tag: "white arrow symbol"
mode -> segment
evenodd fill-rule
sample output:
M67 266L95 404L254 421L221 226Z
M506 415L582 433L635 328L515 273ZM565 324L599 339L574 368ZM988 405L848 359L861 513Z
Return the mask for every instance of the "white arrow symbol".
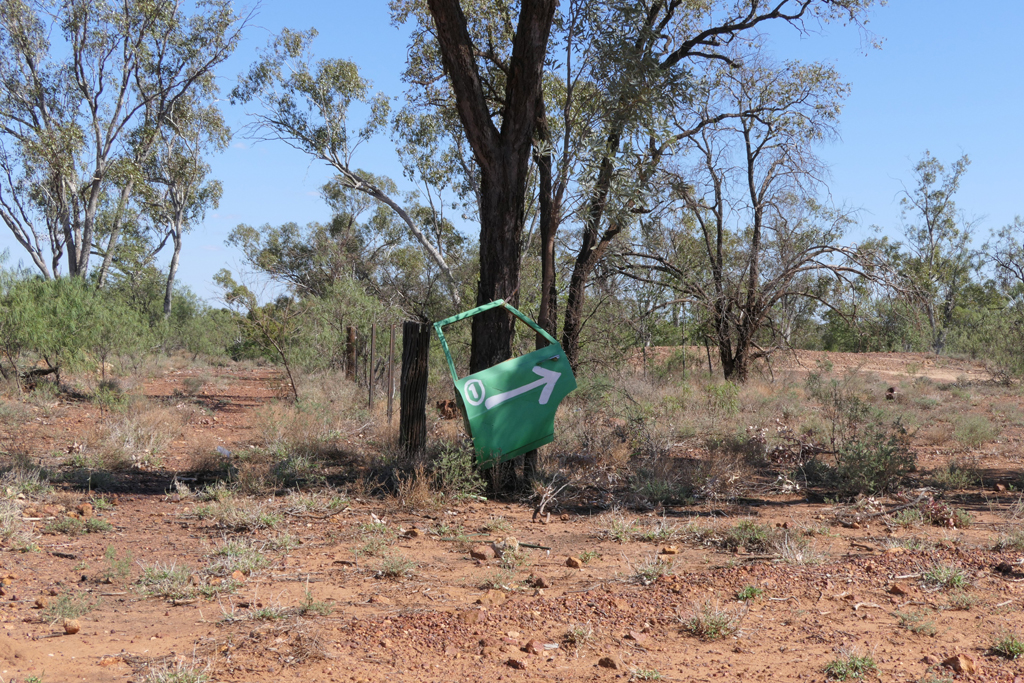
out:
M549 400L556 382L560 378L561 373L548 370L538 367L534 367L533 372L541 377L541 379L512 390L487 398L485 402L485 408L489 410L495 406L538 387L543 386L539 399L539 405L545 405Z

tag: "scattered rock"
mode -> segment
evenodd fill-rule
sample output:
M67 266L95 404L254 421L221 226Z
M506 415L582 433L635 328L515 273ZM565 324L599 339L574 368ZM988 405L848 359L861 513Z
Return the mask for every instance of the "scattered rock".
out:
M375 595L369 598L369 602L373 604L392 605L393 601L389 598L385 596L381 595Z
M66 634L70 635L75 634L79 632L81 628L79 621L74 619L64 619L63 626Z
M506 601L506 596L501 590L490 589L484 595L477 600L475 603L486 606L495 606L500 605Z
M510 667L519 670L525 670L527 667L526 661L521 659L509 658L506 663Z
M231 579L237 582L244 583L246 579L245 574L239 570L235 570L231 575Z
M675 546L664 546L661 551L661 554L670 555L674 555L678 553L678 548Z
M599 667L617 670L621 670L624 668L622 662L618 658L611 656L604 656L597 662Z
M533 576L533 586L537 588L544 589L552 587L551 581L547 578L543 576Z
M479 545L471 548L470 553L471 557L478 560L487 561L494 559L496 554L493 548L488 545Z
M943 666L949 667L958 673L971 675L977 673L978 668L974 658L966 654L958 654L948 658L942 662Z
M579 569L583 567L583 562L579 559L575 557L568 557L565 562L565 565L570 568Z
M527 654L539 655L545 652L544 643L539 640L534 639L527 642L523 649Z
M43 609L47 608L49 604L49 600L45 597L40 597L35 599L34 606L37 609Z
M459 618L465 625L474 625L486 622L487 616L485 611L476 609L472 609L460 613Z
M902 596L906 596L910 594L910 590L905 586L899 583L895 583L889 588L888 592L893 595Z

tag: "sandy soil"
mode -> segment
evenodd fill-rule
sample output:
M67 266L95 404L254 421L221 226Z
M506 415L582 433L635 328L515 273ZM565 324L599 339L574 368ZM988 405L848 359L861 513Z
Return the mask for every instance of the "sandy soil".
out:
M1020 428L1005 429L998 445L978 454L984 484L946 497L974 517L969 529L885 524L902 499L876 500L860 510L808 500L802 493L763 492L736 500L640 513L593 508L560 508L534 522L531 507L511 502L477 501L447 508L397 511L381 500L352 498L340 509L302 509L287 495L256 501L280 517L274 528L241 532L196 515L201 501L173 493L172 479L200 450L246 448L253 439L252 413L280 393L280 378L268 370L222 369L215 384L194 399L211 413L190 422L182 437L169 445L160 468L133 471L109 484L108 491L63 490L45 500L18 500L39 551L21 553L9 542L0 556L0 681L147 682L159 671L199 668L215 681L572 681L576 680L757 681L823 681L826 664L851 652L872 656L878 668L867 681L962 680L1024 682L1024 657L1012 661L992 651L992 643L1010 632L1024 639L1024 551L992 549L1020 495L1012 485L1021 476ZM254 544L270 561L269 566L242 576L237 591L179 601L146 596L137 582L144 568L184 566L197 573L230 541ZM95 404L63 401L0 436L0 444L19 447L47 465L61 462L101 416ZM982 367L915 354L827 355L831 362L883 376L985 381ZM802 558L720 544L723 531L745 519L809 539ZM390 550L416 563L408 577L379 579L383 558L356 553L376 519L396 534ZM111 505L91 513L114 526L112 532L75 535L41 533L81 504L101 498ZM95 605L72 636L42 618L40 606L64 595L87 596ZM522 563L514 590L501 590L499 560L472 558L472 547L506 543L519 542ZM719 611L737 630L724 638L705 641L686 628L694 613ZM191 369L172 370L144 384L145 395L174 401ZM608 531L629 522L641 529L676 529L653 541L617 542ZM935 565L953 566L970 586L960 593L928 579ZM774 372L814 368L820 353L775 361ZM122 559L131 551L130 576L110 578L108 551ZM737 593L750 585L763 591L751 600L737 601ZM444 533L459 526L469 539L451 540ZM310 601L330 604L330 614L317 614ZM688 524L720 531L698 535Z

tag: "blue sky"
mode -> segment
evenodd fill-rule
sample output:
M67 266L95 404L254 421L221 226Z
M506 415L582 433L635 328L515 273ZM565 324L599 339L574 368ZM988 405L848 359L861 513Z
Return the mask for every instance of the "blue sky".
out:
M896 0L873 12L868 27L884 42L881 50L869 48L857 29L832 25L819 34L801 37L786 27L774 27L770 35L778 57L831 61L852 88L841 122L841 140L819 151L831 169L830 187L833 203L860 209L860 224L849 237L858 241L876 224L894 236L900 223L899 198L903 182L911 183L911 169L926 149L947 164L966 152L973 160L958 197L958 206L970 216L981 218L979 242L1024 210L1020 167L1024 156L1024 136L1019 130L1024 101L1024 82L1018 74L1017 35L1024 25L1024 1L981 0L967 4L950 0ZM180 279L212 302L218 294L210 279L221 267L242 270L238 254L223 244L227 235L239 222L256 225L325 220L328 211L317 190L331 175L325 166L278 142L254 142L241 136L246 109L223 104L236 137L230 149L212 160L213 175L224 183L222 204L185 239ZM354 60L378 90L397 96L404 90L400 77L406 54L406 31L392 26L384 0L320 2L266 0L237 53L221 71L221 88L225 94L271 34L286 26L297 30L315 26L320 34L314 45L318 55ZM355 166L400 179L401 171L385 135L358 152ZM0 236L0 248L10 248L13 262L24 257L6 229Z

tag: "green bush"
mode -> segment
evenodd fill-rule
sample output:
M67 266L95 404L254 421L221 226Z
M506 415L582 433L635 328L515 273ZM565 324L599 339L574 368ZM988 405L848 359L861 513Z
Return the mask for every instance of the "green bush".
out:
M838 453L835 477L836 484L843 495L872 494L890 491L899 485L906 475L916 468L916 456L910 447L908 434L898 419L890 427L874 424L868 426L858 438L845 444Z

